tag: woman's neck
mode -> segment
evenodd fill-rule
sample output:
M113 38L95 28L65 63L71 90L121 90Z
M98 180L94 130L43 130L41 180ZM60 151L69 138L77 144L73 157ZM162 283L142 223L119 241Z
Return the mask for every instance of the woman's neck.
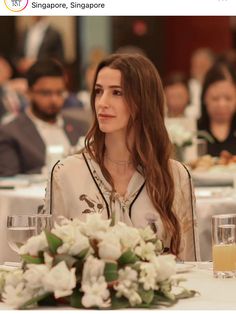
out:
M210 127L210 129L215 138L220 141L224 141L228 136L231 128L229 123L227 122L211 122Z
M119 134L107 134L105 138L105 144L106 150L105 154L108 158L109 159L120 162L129 162L131 159L131 155L126 145L126 143L125 136L123 136Z
M133 167L131 155L126 145L125 138L117 134L107 134L105 140L105 145L106 149L105 154L105 164L110 172L116 173L123 174L129 169L133 169Z

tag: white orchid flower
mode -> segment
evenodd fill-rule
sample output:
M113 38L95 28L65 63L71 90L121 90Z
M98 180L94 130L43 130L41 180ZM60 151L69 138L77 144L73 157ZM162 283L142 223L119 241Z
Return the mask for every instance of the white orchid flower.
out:
M44 249L48 247L48 245L46 237L44 232L43 232L38 235L32 237L27 240L27 241L24 245L20 247L19 254L21 255L28 254L32 256L37 256L39 252L39 251L43 251Z
M99 257L104 260L111 261L115 261L120 257L122 252L119 238L115 237L114 233L108 232L98 244L99 253Z
M82 276L82 284L85 283L89 282L94 279L93 278L97 279L104 275L105 262L96 258L91 255L86 259L86 260L84 264Z
M110 297L109 299L110 294L108 289L107 287L107 283L105 280L104 276L100 276L97 280L97 278L93 277L90 281L84 282L83 281L81 289L84 293L84 294L81 301L84 307L88 308L91 307L96 306L100 308L105 308L110 306L111 302Z
M151 260L152 264L155 266L155 270L157 274L157 278L158 282L164 281L165 280L169 278L176 273L176 267L175 256L170 254L166 255L161 255L156 257Z
M52 233L59 237L63 242L63 243L57 250L58 253L61 254L78 255L82 250L90 248L89 239L80 232L79 228L73 225L66 225L60 226L57 228L52 230Z
M62 261L52 268L51 268L46 277L43 278L43 283L45 290L51 292L49 291L54 292L55 299L56 298L58 298L70 295L72 294L73 287L74 289L76 285L75 267L69 270L64 261Z

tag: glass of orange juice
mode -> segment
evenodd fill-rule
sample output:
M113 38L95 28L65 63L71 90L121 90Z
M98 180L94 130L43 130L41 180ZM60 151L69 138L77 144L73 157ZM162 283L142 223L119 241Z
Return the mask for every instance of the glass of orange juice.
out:
M214 277L219 278L227 278L236 277L236 214L229 214L225 215L216 215L212 217L212 243L213 269Z

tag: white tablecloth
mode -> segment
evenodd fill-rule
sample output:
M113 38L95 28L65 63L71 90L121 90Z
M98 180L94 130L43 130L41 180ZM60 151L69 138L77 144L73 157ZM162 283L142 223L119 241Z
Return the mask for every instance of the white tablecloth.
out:
M28 187L21 188L17 188L13 190L0 190L0 222L1 220L0 229L0 263L3 263L5 261L18 261L18 256L9 247L7 243L6 228L6 219L8 215L12 215L14 214L18 215L23 214L32 214L37 213L38 206L42 205L45 193L45 184L40 184L32 185Z
M187 288L198 291L200 293L192 298L180 300L177 304L170 308L163 308L161 309L174 310L236 310L236 301L235 292L236 282L236 278L231 279L223 279L213 278L213 275L210 263L195 263L195 267L190 272L176 275L179 277L183 277L187 279L187 281L183 282L182 285ZM9 309L9 307L2 303L0 303L0 310ZM73 309L68 307L61 307L58 309ZM55 307L49 308L43 309L56 309Z
M201 295L196 295L195 297L190 299L181 300L172 308L178 310L236 310L236 298L235 294L236 284L236 278L219 279L219 278L213 278L212 263L195 263L196 267L188 273L182 274L182 276L188 280L181 285L187 288L198 291Z

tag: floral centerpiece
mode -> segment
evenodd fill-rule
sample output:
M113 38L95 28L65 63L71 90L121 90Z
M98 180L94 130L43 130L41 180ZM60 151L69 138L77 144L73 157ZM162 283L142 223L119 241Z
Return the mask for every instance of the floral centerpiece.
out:
M167 129L172 143L178 147L185 147L191 145L192 145L194 134L194 133L186 129L183 125L179 124L175 123L177 124L173 124L169 125Z
M180 161L184 161L185 148L193 144L194 133L186 129L183 125L175 123L176 124L170 124L167 128L168 133L171 141L174 146L175 154L176 159Z
M210 134L206 131L191 131L179 123L172 123L174 124L167 125L167 130L171 141L174 146L175 155L176 159L180 161L184 161L185 159L185 148L188 146L192 145L197 137L201 138L210 143L214 143L214 140Z
M39 305L48 305L67 304L73 307L82 308L112 308L133 307L170 306L181 298L194 296L195 292L179 287L179 280L170 277L175 274L175 257L171 255L160 255L163 249L162 243L156 236L150 227L143 229L137 229L121 223L114 225L112 220L103 220L99 214L89 215L86 223L76 219L72 221L62 218L60 224L55 224L51 232L45 231L38 235L30 238L25 245L21 247L20 252L23 261L22 268L12 271L0 276L1 300L11 306L18 309L30 308ZM173 292L176 287L181 290Z

